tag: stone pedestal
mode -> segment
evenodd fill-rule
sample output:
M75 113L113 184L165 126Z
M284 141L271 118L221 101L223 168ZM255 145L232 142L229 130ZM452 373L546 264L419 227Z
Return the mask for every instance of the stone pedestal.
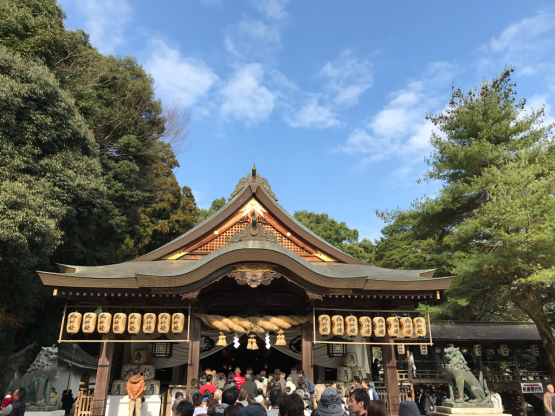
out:
M457 403L455 404L447 403L442 406L437 406L434 412L430 412L430 416L495 416L500 415L504 412L499 408L495 408L490 404Z

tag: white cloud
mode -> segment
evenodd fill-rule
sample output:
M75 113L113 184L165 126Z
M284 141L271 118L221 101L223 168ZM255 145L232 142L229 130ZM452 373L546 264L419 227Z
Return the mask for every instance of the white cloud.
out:
M528 99L526 105L527 109L532 109L536 111L541 109L543 106L545 115L543 118L543 124L544 126L555 123L555 114L552 113L552 107L548 101L548 97L544 95L535 95Z
M205 96L213 85L218 79L212 69L205 64L202 60L189 57L183 57L177 49L170 48L163 40L152 40L149 46L151 53L145 64L146 71L151 74L156 81L155 87L157 95L162 96L165 100L169 99L187 107L193 106L200 98Z
M288 0L251 0L251 2L256 9L263 13L269 18L278 20L286 18L288 15L284 8L285 4L288 3Z
M441 94L452 78L457 67L448 63L439 62L430 64L424 77L420 80L408 82L407 86L390 94L390 100L383 108L371 117L369 122L362 128L355 129L343 144L332 150L346 154L363 156L357 167L362 168L372 162L393 157L405 157L411 164L415 161L414 155L423 155L430 147L429 139L433 130L433 124L425 119L426 112L438 111L438 104L442 102Z
M337 60L326 63L322 69L319 75L327 78L326 88L335 95L335 103L339 105L351 106L357 104L359 95L371 87L373 83L372 68L372 63L367 60L360 60L353 56L353 51L346 50L342 52Z
M249 125L255 124L267 118L273 111L275 104L275 95L269 90L261 84L264 75L262 65L257 63L243 66L229 79L227 83L220 92L224 100L220 108L221 112L224 117L233 117Z
M339 124L335 114L327 108L318 104L318 96L311 96L299 110L295 110L285 115L285 120L290 127L317 128L328 128Z
M125 42L125 33L127 24L132 20L133 10L126 0L93 0L81 1L75 0L74 3L79 13L85 16L84 30L89 33L91 42L102 54L112 54L117 46Z
M489 71L499 72L505 65L514 65L518 74L529 76L543 73L548 81L555 68L555 60L553 54L555 47L555 13L551 11L539 11L535 16L523 19L506 27L499 36L492 39L478 49L480 54L477 64L480 72Z
M260 20L256 20L245 16L239 23L228 28L224 40L224 45L227 51L236 58L245 59L250 59L253 57L261 58L271 57L275 51L281 47L281 33L279 28L275 25L271 24L267 24Z

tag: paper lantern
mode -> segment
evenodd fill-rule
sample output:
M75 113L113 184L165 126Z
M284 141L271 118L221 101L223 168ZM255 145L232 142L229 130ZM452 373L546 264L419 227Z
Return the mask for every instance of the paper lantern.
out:
M160 334L165 334L169 332L171 324L171 315L168 313L160 313L158 316L158 322L157 329Z
M413 335L413 326L412 319L408 317L404 317L399 319L399 323L401 334L402 337L409 338Z
M128 381L134 374L135 369L139 369L139 365L129 364L124 364L122 367L121 379Z
M532 355L538 357L540 354L540 350L538 345L534 344L530 346L530 350Z
M359 366L352 368L353 373L353 377L356 376L360 378L361 380L366 378L367 374L365 368L360 366Z
M386 324L387 332L390 337L398 337L399 335L399 321L397 317L388 317L386 320Z
M346 333L349 337L353 337L357 335L358 333L358 319L354 316L350 315L345 318L345 323Z
M343 317L339 315L336 315L331 318L332 326L332 331L333 335L338 336L340 336L344 334L345 324L344 326L344 321Z
M473 352L474 356L478 357L482 356L482 346L477 344L473 346Z
M79 332L81 326L82 318L82 314L78 312L73 312L68 315L68 320L66 328L66 331L71 334L75 334L75 333Z
M149 380L153 380L155 376L155 366L153 365L140 365L139 370L140 372L143 376L145 381Z
M97 329L99 333L104 334L108 333L110 331L112 320L112 316L110 313L104 312L99 314L98 318L98 322Z
M501 346L500 344L500 351L502 356L509 356L509 349L507 345L506 344L502 344Z
M428 345L420 345L420 351L421 355L427 355L428 353Z
M325 336L330 335L330 330L331 332L330 325L330 319L329 315L321 315L318 317L319 327L319 331L320 335Z
M132 313L129 315L128 324L128 332L131 334L138 334L140 331L142 318L140 313Z
M172 316L172 332L176 334L179 334L183 332L185 320L185 315L182 313L174 313Z
M138 348L140 349L135 349L133 352L133 364L139 365L148 363L148 349L144 348Z
M96 327L97 315L92 312L88 312L84 314L83 319L82 329L84 333L88 334L93 333Z
M127 395L126 386L127 382L128 381L119 379L113 381L111 391L111 395Z
M384 337L386 332L386 326L385 319L382 317L374 317L373 320L373 330L375 337Z
M357 366L358 364L358 360L356 352L348 352L345 357L343 361L343 363L345 366L353 368Z
M372 321L370 317L366 316L363 316L359 318L359 331L362 337L368 337L372 336Z
M127 317L126 314L122 313L117 313L114 315L113 322L113 332L116 334L123 334L125 330L126 326Z
M156 315L153 313L145 313L143 317L143 323L142 328L144 333L147 334L153 334L156 328Z
M347 382L352 381L353 377L352 370L350 367L338 367L337 371L337 375L338 381L345 382Z
M426 335L426 322L424 318L422 317L417 317L413 319L414 329L414 334L418 337L425 337Z
M405 345L401 344L397 346L399 356L400 355L404 355L406 351L405 349Z

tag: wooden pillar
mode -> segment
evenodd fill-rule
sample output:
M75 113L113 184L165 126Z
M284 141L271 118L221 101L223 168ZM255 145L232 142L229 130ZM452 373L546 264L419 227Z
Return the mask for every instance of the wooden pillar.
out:
M523 416L527 416L527 409L524 394L520 385L521 380L522 380L518 363L516 348L512 346L511 350L514 362L515 371L516 375L516 380L518 381L519 385L519 390L522 407L523 411L522 414Z
M131 343L124 343L123 360L123 365L127 364L131 364ZM132 339L130 338L132 337L128 334L123 337L123 339L128 340Z
M191 385L191 379L198 378L199 374L200 348L201 325L201 321L195 317L190 317L189 340L190 338L189 347L188 362L187 377L187 381L188 391L190 391Z
M373 354L372 345L365 345L366 349L367 357L368 358L370 374L367 376L370 382L374 381L373 380L372 368L373 360Z
M389 345L383 345L383 358L384 374L388 398L389 412L390 416L398 416L399 412L400 398L400 393L397 368L397 365L395 353L395 346L392 339L390 339L386 334L385 340L391 344Z
M102 336L102 342L100 350L96 378L95 387L91 409L91 416L101 416L105 415L107 395L109 387L110 369L113 355L114 343L110 342L106 342L115 338L113 332L111 332Z
M311 321L302 324L301 330L302 342L302 364L305 374L312 383L314 383L313 353L313 326Z

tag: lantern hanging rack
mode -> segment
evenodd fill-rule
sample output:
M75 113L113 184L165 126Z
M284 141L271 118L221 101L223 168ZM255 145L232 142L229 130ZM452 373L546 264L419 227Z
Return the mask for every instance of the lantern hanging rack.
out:
M142 342L153 343L157 342L156 339L124 339L120 340L116 339L102 339L96 340L84 339L80 340L72 339L62 339L67 312L67 302L64 307L63 314L59 336L58 343L125 343ZM189 333L191 313L191 306L185 307L169 307L162 306L158 307L151 307L158 309L172 309L183 310L187 309L188 313L187 320L187 339L170 339L164 340L164 342L173 344L174 343L190 343ZM81 309L86 308L90 310L91 306L73 306L72 304L71 309ZM102 306L102 310L109 309L116 309L120 310L123 308L115 306L111 307ZM127 308L131 310L142 309L140 308ZM109 334L119 335L120 334L114 334L112 329ZM150 307L143 309L152 309ZM101 334L104 335L109 335L107 334Z
M316 307L312 309L313 315L312 323L313 327L313 344L341 344L344 342L333 341L317 340L316 332L316 311L332 311L336 313L351 313L355 312L370 313L380 313L393 314L408 313L417 314L420 316L425 313L427 315L428 337L418 338L389 338L390 342L357 342L345 341L352 345L404 345L409 346L426 345L433 346L429 309L430 308L426 308L426 311L410 311L388 310L375 310L353 309L320 308L319 308Z

